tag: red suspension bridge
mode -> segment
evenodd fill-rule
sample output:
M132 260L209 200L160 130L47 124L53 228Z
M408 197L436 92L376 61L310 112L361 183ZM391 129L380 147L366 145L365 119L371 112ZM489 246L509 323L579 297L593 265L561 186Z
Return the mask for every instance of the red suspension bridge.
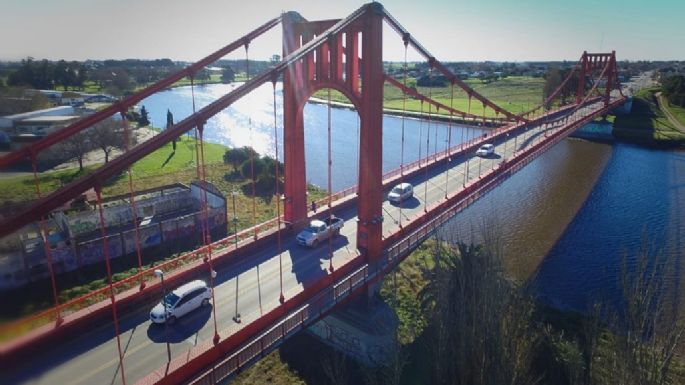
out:
M623 104L614 53L584 53L562 84L537 107L517 115L493 103L463 82L425 48L378 3L370 3L341 20L308 21L293 11L283 14L187 68L84 119L1 158L0 167L5 168L21 161L32 163L38 200L0 222L0 236L6 236L29 223L39 223L49 273L54 307L42 313L2 326L2 333L17 336L0 347L0 362L16 364L14 370L2 370L2 383L176 383L213 384L226 379L265 355L294 333L311 324L353 296L365 292L446 221L575 130ZM276 218L265 223L256 223L249 229L220 240L212 240L209 221L211 207L206 189L200 194L202 223L198 229L204 246L154 267L165 271L168 286L175 286L197 277L206 278L214 289L211 309L178 322L167 335L148 322L149 304L160 297L162 289L151 269L142 269L135 187L130 170L137 161L189 131L196 132L197 178L201 187L206 180L203 134L206 121L265 83L273 83L273 124L276 160L280 160L278 138L282 136L284 169L282 189L276 165L276 196L282 197ZM232 51L249 48L250 43L280 23L283 30L283 60L214 101L194 113L159 134L135 146L94 171L50 193L41 192L35 165L40 153L112 116L120 115L123 135L128 136L127 112L145 98L187 77L193 90L195 74ZM357 187L331 193L331 135L330 92L328 107L328 196L318 204L319 212L308 211L305 172L304 105L317 90L334 89L346 96L359 114L359 177ZM60 303L47 222L53 211L92 188L96 192L100 239L107 275L107 287L71 301ZM403 157L399 169L382 174L383 92L385 82L401 90L406 98L418 99L428 107L428 125L436 112L474 124L497 124L488 134L467 140L449 135L445 149L408 164ZM108 178L128 173L132 226L136 230L138 274L114 283L110 263L110 235L101 193ZM449 105L408 87L406 58L403 78L394 78L383 72L382 30L384 22L397 32L406 49L413 48L428 62L430 76L441 75L448 80L452 97ZM298 247L293 235L313 217L328 217L334 213L345 220L342 236L330 239L327 246L310 249ZM415 185L415 200L391 206L384 197L388 188L402 181ZM476 148L485 143L494 144L498 157L473 157ZM283 121L277 120L276 82L283 81ZM467 94L469 102L465 112L453 107L455 91ZM471 110L471 102L482 108L482 115ZM403 123L402 128L401 155L405 145ZM430 145L430 135L426 136L426 150ZM575 96L566 104L569 93Z

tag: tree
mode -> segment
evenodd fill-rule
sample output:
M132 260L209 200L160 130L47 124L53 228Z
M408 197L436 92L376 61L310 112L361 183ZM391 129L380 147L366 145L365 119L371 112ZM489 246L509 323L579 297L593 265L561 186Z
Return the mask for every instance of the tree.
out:
M88 75L88 71L86 66L82 64L78 65L77 73L75 81L75 85L79 87L82 91L83 90L85 82L87 79Z
M105 157L105 163L108 163L111 152L116 148L123 149L125 148L124 134L121 129L120 123L112 119L108 119L97 124L89 131L88 137L93 146L102 150Z
M685 107L685 76L681 75L675 75L662 80L662 89L664 94L670 103L678 106Z
M255 158L259 155L250 147L244 146L246 147L239 148L227 149L223 157L224 163L232 165L235 173L239 172L238 171L238 167L251 157L252 154Z
M682 349L683 337L685 333L685 323L682 312L682 291L679 281L666 278L679 276L680 272L678 264L674 256L656 248L645 241L632 260L625 256L622 263L619 286L621 301L605 303L605 311L611 315L609 328L613 330L611 356L603 357L612 370L612 382L616 384L633 384L654 385L682 383L673 377L673 368L681 365L676 357Z
M21 87L6 87L1 89L0 90L0 116L21 113L50 107L50 102L44 94L36 92L27 94L25 88Z
M231 66L227 66L223 69L222 73L221 78L222 83L232 83L235 79L235 75L234 71Z
M172 114L168 108L167 113L166 129L167 129L174 125L173 115ZM174 138L172 141L172 147L174 153L176 150L177 145L176 141L176 137L174 137Z
M81 131L64 139L58 146L61 153L67 160L76 159L79 165L79 171L83 171L83 160L86 153L92 149L92 145L90 142L88 133Z
M543 90L543 100L545 100L555 92L562 84L571 72L571 68L560 69L557 67L551 66L543 76L545 83ZM576 93L580 79L578 74L574 73L557 95L562 104L565 104L569 98L573 98ZM552 101L544 108L550 109L553 102Z
M540 337L532 320L534 308L532 302L522 294L521 290L503 276L503 266L498 245L486 241L487 247L462 244L451 245L440 241L435 244L434 256L436 264L425 272L432 280L420 293L422 307L431 321L426 331L428 338L430 361L432 365L431 383L469 385L501 384L520 385L535 383L533 368L533 356Z
M68 73L67 75L68 70L68 66L65 60L61 60L57 62L54 71L54 82L56 86L62 86L66 90L69 84Z
M546 100L561 84L563 80L559 68L555 67L550 67L544 77L545 83L543 89L543 100ZM548 109L552 106L546 105L545 108Z
M111 72L107 75L110 80L110 85L107 90L110 93L114 95L120 95L130 90L132 86L130 75L122 68L116 68L109 71Z
M211 77L210 71L206 69L202 69L195 74L195 79L198 80L209 80Z
M150 123L148 113L148 112L143 104L140 113L140 117L138 121L139 126L141 127L150 125Z
M254 177L257 181L263 173L267 172L266 162L262 159L256 156L251 160L248 155L248 159L243 162L240 167L240 172L244 179L252 180L253 170L254 170Z

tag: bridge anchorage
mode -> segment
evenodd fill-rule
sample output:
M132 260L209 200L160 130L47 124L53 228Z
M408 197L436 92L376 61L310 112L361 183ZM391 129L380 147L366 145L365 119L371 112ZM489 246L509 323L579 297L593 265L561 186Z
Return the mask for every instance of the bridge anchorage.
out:
M302 330L372 287L446 221L578 128L626 102L617 78L615 53L584 53L563 82L536 107L517 115L486 98L457 77L379 4L370 2L341 20L308 21L294 12L285 13L190 66L100 111L0 158L0 169L25 161L33 165L38 200L0 220L0 237L19 237L26 225L35 230L34 249L41 263L42 278L49 279L53 308L0 327L0 335L22 335L0 346L2 362L17 363L18 373L36 370L20 364L26 357L41 368L45 380L60 383L62 374L75 367L101 368L87 373L84 382L103 382L103 376L116 372L114 383L205 384L219 383L255 362L296 332ZM200 109L194 107L191 115L66 185L49 191L42 189L35 165L51 146L74 138L113 116L121 116L121 135L129 135L126 113L142 100L188 76L193 94L195 74L231 52L243 48L280 23L283 29L283 60ZM274 85L274 137L283 139L283 212L265 223L258 223L253 211L253 226L225 237L216 231L217 226L229 229L236 210L208 180L204 158L204 128L209 119L269 81ZM329 206L328 213L318 214L307 209L303 108L310 96L320 89L336 89L350 100L360 117L358 186L328 195L318 206ZM176 225L174 232L140 214L150 203L134 185L130 170L134 163L190 131L195 132L197 182L175 191L193 201L193 218ZM402 119L401 167L383 174L383 92L386 84L398 88L405 98L413 97L428 108L425 125L434 125L435 111L471 123L458 138L452 136L452 118L449 122L445 149L437 149L437 141L426 134L417 144L426 151L416 161L405 162L405 125ZM136 309L147 308L161 296L163 288L154 270L163 270L165 284L171 288L196 278L207 279L213 290L213 306L205 311L207 325L198 326L193 347L174 340L170 354L156 342L168 342L149 324L147 336L135 331L150 321L136 318ZM406 48L416 50L429 64L430 77L437 73L448 80L452 97L449 104L407 87L406 58L403 78L395 78L383 72L383 23L390 25ZM106 265L107 287L63 303L58 296L60 272L89 260ZM328 216L333 210L347 222L341 236L329 242L329 248L302 249L295 246L294 233L316 215ZM180 237L194 238L202 247L150 268L143 268L140 255L146 252L143 237L155 233L166 243ZM59 208L91 190L95 192L95 214L89 228L98 236L80 244L72 221ZM102 190L108 180L119 175L129 176L128 206L124 211L107 205ZM390 205L383 192L402 181L414 184L413 204ZM118 282L113 281L110 259L137 257L138 273ZM276 83L283 78L283 121L276 119ZM73 338L69 361L54 359L62 353L50 348ZM475 157L476 148L491 143L499 157ZM454 107L454 90L469 97L465 111ZM105 325L108 332L93 331L99 338L79 337L82 331L95 329L93 325ZM180 336L191 321L181 320L169 329ZM479 124L497 126L481 134ZM274 195L281 197L277 175ZM277 161L280 151L277 138L274 145ZM54 242L61 236L71 242Z

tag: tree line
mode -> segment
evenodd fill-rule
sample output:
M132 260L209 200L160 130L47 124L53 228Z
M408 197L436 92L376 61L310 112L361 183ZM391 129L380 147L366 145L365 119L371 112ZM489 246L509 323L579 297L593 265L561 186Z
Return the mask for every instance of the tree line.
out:
M65 90L70 87L73 89L83 88L88 75L88 71L84 64L75 61L69 62L62 60L55 63L44 59L40 61L36 61L32 58L28 58L21 61L19 68L15 71L9 74L7 81L7 86L26 86L38 89L53 89L59 86L63 87Z
M665 97L668 99L669 103L682 107L685 107L685 76L681 75L675 75L667 78L662 81L662 91Z

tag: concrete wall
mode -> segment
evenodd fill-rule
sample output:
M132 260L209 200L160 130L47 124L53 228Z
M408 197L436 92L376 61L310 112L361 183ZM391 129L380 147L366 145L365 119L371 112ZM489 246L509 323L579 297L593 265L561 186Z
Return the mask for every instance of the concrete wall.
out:
M190 208L200 206L189 189L176 189L167 192L146 194L144 199L137 201L137 211L140 217L169 214L170 218L163 221L140 225L138 233L141 250L152 249L168 254L182 247L193 246L201 241L200 233L204 222L204 213ZM53 268L57 274L75 270L81 267L103 262L105 258L102 239L99 235L100 228L98 211L94 210L70 215L58 213L50 223L50 239ZM0 257L0 289L6 289L25 285L33 281L50 277L43 242L39 236L21 240L21 249L13 252L4 251ZM110 206L105 208L104 214L109 232L107 239L110 260L136 254L136 231L132 228L116 231L114 227L131 224L131 209L127 202L122 205L116 205L112 202L107 202ZM217 239L226 235L226 210L225 205L208 209L208 224ZM214 194L209 193L210 205L226 203ZM61 235L74 234L68 238ZM90 233L91 238L84 237ZM77 240L79 236L86 239ZM176 211L179 215L174 217Z
M193 200L189 190L182 190L136 200L136 210L138 218L151 217L159 215L167 215L173 213L191 209L193 205ZM97 210L81 212L67 216L67 226L70 238L74 238L86 234L99 231L100 227L99 218L99 214ZM123 201L122 204L115 205L111 203L103 209L105 224L107 228L132 224L132 210L127 201Z

